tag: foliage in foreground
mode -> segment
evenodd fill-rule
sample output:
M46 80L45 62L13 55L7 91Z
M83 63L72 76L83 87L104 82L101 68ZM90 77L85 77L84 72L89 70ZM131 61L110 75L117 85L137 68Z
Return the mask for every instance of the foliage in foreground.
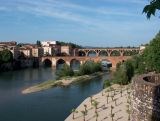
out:
M134 73L133 61L131 60L127 60L126 62L120 63L122 64L118 67L120 68L117 68L115 73L114 74L113 82L116 83L125 85L126 84L130 83L131 78L133 77Z
M143 14L144 12L146 14L148 19L152 16L150 15L154 15L155 17L156 10L160 10L160 0L150 0L150 4L146 5L143 10Z

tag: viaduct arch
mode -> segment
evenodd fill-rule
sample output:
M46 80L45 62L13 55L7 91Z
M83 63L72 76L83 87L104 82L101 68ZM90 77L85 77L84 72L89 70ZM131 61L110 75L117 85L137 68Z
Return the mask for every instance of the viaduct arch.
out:
M80 63L80 65L88 61L101 62L104 60L106 60L112 63L112 67L115 68L117 63L120 62L124 61L131 58L131 56L114 56L98 57L90 57L84 56L86 57L82 57L76 56L78 57L67 56L69 57L63 56L65 57L42 57L40 61L42 63L43 65L43 63L46 59L51 61L52 63L52 67L57 68L57 61L59 64L59 60L64 60L64 62L70 66L72 66L73 60L75 60Z
M131 56L137 54L141 53L140 52L140 49L138 48L110 48L104 49L106 48L102 49L80 49L79 48L78 53L84 53L82 54L77 55L79 56L83 56L81 55L86 56L88 56L90 52L94 52L96 55L96 57L101 56L103 52L104 53L105 53L106 56Z
M140 49L138 48L108 48L96 49L98 48L94 49L92 48L90 49L78 49L78 51L77 56L68 56L54 57L50 56L46 57L41 57L40 60L40 64L43 64L46 59L49 60L50 60L52 67L56 68L59 63L60 60L63 60L63 63L65 63L69 65L70 66L72 66L73 62L73 60L81 64L85 63L87 61L102 62L102 60L107 60L112 63L112 67L115 68L117 63L120 62L122 62L126 60L131 58L133 54L134 55L138 54L140 53ZM87 55L91 52L94 52L95 54L95 56L89 56Z

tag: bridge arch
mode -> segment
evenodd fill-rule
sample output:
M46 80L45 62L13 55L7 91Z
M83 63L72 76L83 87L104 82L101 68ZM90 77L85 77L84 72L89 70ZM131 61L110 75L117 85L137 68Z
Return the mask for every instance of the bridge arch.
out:
M80 50L78 53L78 56L86 56L86 53L84 51Z
M123 56L131 56L132 55L132 51L130 50L126 50L123 52Z
M43 65L46 67L51 67L52 65L52 61L51 60L47 58L47 60L46 58L43 62Z
M134 55L139 54L139 50L132 50L132 55Z
M101 60L102 70L107 70L112 67L112 62L106 59L103 59Z
M72 59L70 62L70 67L74 70L79 70L80 66L80 61L76 59Z
M87 56L92 57L93 57L97 56L97 52L94 50L89 50L87 54Z
M116 50L113 50L110 54L110 56L121 56L121 55L120 51Z
M98 55L101 56L108 56L108 52L104 50L101 50Z
M62 68L64 64L66 64L65 60L61 59L58 59L56 62L56 69L58 70Z

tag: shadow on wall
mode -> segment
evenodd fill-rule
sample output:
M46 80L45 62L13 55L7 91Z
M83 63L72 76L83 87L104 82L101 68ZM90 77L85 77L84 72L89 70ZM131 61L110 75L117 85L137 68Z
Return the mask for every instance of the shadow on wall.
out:
M152 114L149 118L149 121L160 121L160 75L156 74L158 75L155 75L144 77L144 79L146 82L150 82L149 83L154 85L152 88L152 93L153 91L152 96L152 100L153 98L152 103Z
M152 121L160 121L160 85L159 85L155 87L154 95L153 93L154 97L153 97L153 110L152 110ZM160 79L160 78L159 78ZM160 80L159 81L160 81Z
M52 64L51 60L47 59L45 59L44 62L44 66L47 67L51 67L52 65Z

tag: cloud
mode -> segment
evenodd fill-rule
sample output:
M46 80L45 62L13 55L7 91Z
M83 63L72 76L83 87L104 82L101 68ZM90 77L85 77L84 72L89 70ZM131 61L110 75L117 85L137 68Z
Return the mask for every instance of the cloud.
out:
M143 5L147 3L149 1L147 0L101 0L103 1L110 2L114 3L112 2L117 3L124 3L137 4L143 4Z
M98 6L100 7L95 7L87 5L81 5L70 2L68 2L61 0L62 1L54 0L28 0L24 1L20 0L9 0L10 2L5 3L2 7L5 11L6 8L9 9L16 11L26 12L37 16L45 16L53 18L57 18L62 20L66 20L70 22L75 22L77 23L88 27L92 29L98 29L98 28L106 30L106 27L108 27L107 29L111 28L112 26L116 26L114 22L114 18L116 22L118 17L122 18L129 17L134 17L138 18L138 16L134 10L128 10L128 8L119 8L113 7L104 7ZM126 21L122 21L124 22L120 24L127 24ZM135 2L141 1L139 0L132 0ZM127 1L129 0L120 0L123 2ZM115 2L118 0L113 0L111 1ZM110 1L112 0L107 0ZM117 25L120 26L122 25Z
M0 6L0 11L7 11L10 10L6 8L8 7Z

